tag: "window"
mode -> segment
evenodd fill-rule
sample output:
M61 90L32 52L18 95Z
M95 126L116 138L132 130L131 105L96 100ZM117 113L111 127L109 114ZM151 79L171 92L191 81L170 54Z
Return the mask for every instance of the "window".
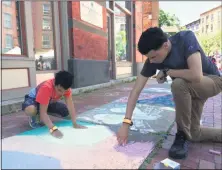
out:
M12 2L10 1L4 1L6 0L2 1L3 5L10 6L11 6Z
M125 24L120 24L120 30L123 31L124 31L125 27Z
M42 29L45 30L50 30L51 29L50 24L50 20L48 19L43 19L42 25Z
M43 33L42 38L42 44L43 48L50 48L50 35L45 34L45 36Z
M130 55L131 57L130 51L130 47L129 49L130 44L129 37L129 33L130 27L129 22L130 16L129 16L125 13L115 6L114 10L115 12L115 31L116 35L115 35L116 53L116 60L119 61L130 61Z
M215 20L214 19L214 14L211 14L211 21Z
M204 18L202 18L202 23L204 23Z
M57 68L56 58L55 54L54 45L54 29L53 17L52 13L53 11L51 7L52 3L52 2L48 3L47 1L31 1L33 13L38 13L38 12L43 10L43 15L40 14L40 16L33 15L33 29L34 47L34 51L36 67L36 70L39 71L56 70Z
M11 4L10 8L2 6L2 26L1 35L2 39L1 53L4 55L21 55L23 51L22 46L23 43L22 38L24 38L25 34L22 36L21 37L21 32L25 31L25 29L21 30L20 28L22 24L21 21L23 18L21 15L20 6L23 5L23 2L17 1L3 1L3 4L7 5Z
M211 24L211 32L213 32L213 24Z
M43 14L47 15L48 14L50 13L50 4L43 4Z
M4 27L7 28L12 28L12 18L11 14L5 13L4 14Z
M13 47L13 39L12 35L7 34L5 37L5 48L9 49L10 51Z
M208 21L209 16L207 14L206 19L206 24Z
M106 1L106 8L111 8L111 4L110 1Z
M209 26L210 25L206 25L206 29L205 31L207 34Z
M130 10L131 9L130 5L130 1L116 1L116 3L122 7L127 9Z

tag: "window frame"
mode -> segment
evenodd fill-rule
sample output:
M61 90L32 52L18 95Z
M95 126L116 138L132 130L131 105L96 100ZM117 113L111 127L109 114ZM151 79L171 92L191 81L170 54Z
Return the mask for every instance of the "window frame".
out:
M45 2L42 6L43 15L50 15L51 9L51 4L46 3ZM43 8L46 6L50 7L49 8L48 12L44 12L46 11L48 11Z
M5 57L9 58L10 56L10 58L17 57L24 57L28 58L27 43L27 37L25 18L25 2L23 1L19 1L15 2L13 1L15 4L16 7L17 5L16 3L18 3L19 9L18 8L19 23L20 31L19 29L20 36L18 37L20 37L19 41L20 41L21 54L5 54L1 52L1 54L3 58ZM17 27L19 26L16 23ZM17 11L17 7L15 8Z
M54 49L54 57L56 64L56 68L51 70L40 70L34 69L36 70L36 74L52 73L56 73L61 67L61 66L58 62L59 60L57 52L56 41L59 37L55 37L58 35L56 35L55 22L55 17L54 12L55 14L55 7L54 9L55 2L51 1L48 3L47 1L43 1L43 5L46 4L48 4L50 6L50 10L48 14L46 15L43 12L43 18L47 19L46 16L49 16L51 17L51 20L49 19L51 21L50 26L50 31L52 31L52 34L48 34L53 37L53 41L50 41L50 43L54 43L50 46ZM44 49L48 49L49 48L44 48L43 46L43 42L41 41L42 48ZM43 30L44 32L43 34L47 33L47 30ZM58 11L60 10L58 9L57 9ZM35 56L35 51L34 54ZM35 49L35 46L34 47Z
M8 7L11 7L12 5L12 1L2 1L2 4Z
M13 41L13 36L10 34L6 34L5 37L5 48L7 49L12 48L14 44ZM8 39L6 38L10 37L11 39L11 40L10 46L11 44L10 48L8 45L7 47L7 41Z
M50 48L51 44L50 39L51 38L49 34L43 33L42 36L42 48L45 49L46 49ZM49 42L49 46L43 45L45 44L43 43L48 41ZM44 37L48 37L48 40L44 40Z
M6 29L12 29L12 15L9 13L4 12L3 14L4 14L4 28L6 28ZM6 22L10 23L10 26L9 27L5 25L7 25ZM6 20L6 18L10 20ZM7 18L7 17L9 17L9 18ZM6 16L8 16L6 17ZM10 19L9 18L10 18Z
M51 19L43 18L42 23L42 30L52 30L52 28L50 20ZM48 25L49 29L43 28L48 26L44 26L44 21L48 21Z
M118 4L119 3L114 2L114 7L113 12L114 10L114 16L115 14L115 8L116 8L125 14L126 18L126 24L125 22L126 29L127 35L126 33L127 39L126 45L127 43L128 45L128 47L126 47L126 54L129 54L127 58L126 57L126 61L120 60L117 61L116 58L116 51L115 54L115 58L116 62L121 63L125 63L134 61L133 60L133 44L132 46L133 42L133 37L132 32L133 28L132 27L133 22L132 18L133 20L133 15L131 11L125 7L125 8ZM116 35L114 35L114 43L116 46ZM129 3L131 6L130 10L131 9L132 11L132 3L130 0Z

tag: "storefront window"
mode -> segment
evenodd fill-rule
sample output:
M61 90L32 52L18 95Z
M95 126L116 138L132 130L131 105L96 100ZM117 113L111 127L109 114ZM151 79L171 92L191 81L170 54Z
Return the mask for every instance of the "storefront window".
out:
M20 25L21 27L20 18L20 9L19 2L3 1L2 6L2 46L1 53L4 54L12 54L20 55L22 54L21 41L21 30Z
M128 42L129 42L129 23L128 25L129 16L127 16L124 12L120 11L116 6L115 8L115 30L116 36L115 34L116 50L116 57L117 61L128 61L130 57Z
M106 8L111 8L111 2L110 1L106 1Z
M55 70L57 69L55 53L54 46L54 35L52 11L52 6L50 2L46 1L39 1L37 2L32 2L32 20L33 24L34 44L34 51L36 63L36 70L41 71L51 70Z
M116 1L116 3L122 7L127 9L130 10L131 9L130 6L130 1Z

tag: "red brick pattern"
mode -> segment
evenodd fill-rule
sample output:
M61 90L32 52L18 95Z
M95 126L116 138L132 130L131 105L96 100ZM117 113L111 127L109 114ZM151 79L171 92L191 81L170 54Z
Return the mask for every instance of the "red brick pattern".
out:
M99 35L88 32L82 30L77 28L73 28L72 30L73 32L73 36L74 46L73 48L74 58L82 59L101 60L107 60L108 58L108 39ZM102 31L107 32L107 25L106 8L103 7L103 28L100 28L94 25L81 20L80 13L80 2L72 2L72 18L82 22L83 23L88 26L92 27L93 29L97 29Z
M181 165L181 169L221 169L222 165L222 156L210 153L209 150L212 149L216 151L218 151L222 153L222 144L220 143L190 143L189 148L188 156L186 159L182 160L173 160L180 163ZM216 96L209 99L205 105L202 117L203 122L203 126L219 128L221 128L222 122L222 112L221 107L222 109L221 102L222 94L220 94ZM152 169L154 165L154 163L158 162L166 158L168 158L168 151L170 148L174 140L174 136L176 132L176 124L172 129L169 136L167 138L164 142L161 149L157 152L157 154L147 166L147 169Z
M141 55L137 49L137 45L142 32L143 31L144 31L148 28L153 27L151 26L156 26L158 22L158 19L155 17L158 15L159 7L157 3L152 1L144 1L146 2L140 1L135 1L135 9L134 13L135 17L135 29L134 27L135 40L134 45L135 43L135 52L136 62L143 62L147 59L146 56ZM152 20L148 18L149 14L151 14L151 12L154 17Z
M136 8L135 9L135 24L134 22L135 26L134 30L135 36L135 43L134 41L135 47L135 52L136 62L142 62L143 60L142 61L142 56L137 49L137 45L141 34L142 32L142 5L143 5L142 1L136 1L135 4Z
M84 59L103 60L107 60L108 58L108 42L107 38L100 36L96 34L91 34L93 33L86 32L77 28L75 28L73 29L74 41L74 56L75 58Z

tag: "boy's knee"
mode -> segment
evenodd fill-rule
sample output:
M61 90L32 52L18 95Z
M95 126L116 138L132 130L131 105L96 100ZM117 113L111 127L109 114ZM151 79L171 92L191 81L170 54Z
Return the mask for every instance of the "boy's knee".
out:
M36 107L33 105L31 105L27 107L26 106L25 110L24 110L27 115L32 116L36 115L37 111Z
M171 85L171 89L172 93L176 93L181 92L185 89L186 89L186 81L180 78L176 78L172 83Z
M60 115L64 118L69 116L69 112L67 107L64 107L61 112Z

